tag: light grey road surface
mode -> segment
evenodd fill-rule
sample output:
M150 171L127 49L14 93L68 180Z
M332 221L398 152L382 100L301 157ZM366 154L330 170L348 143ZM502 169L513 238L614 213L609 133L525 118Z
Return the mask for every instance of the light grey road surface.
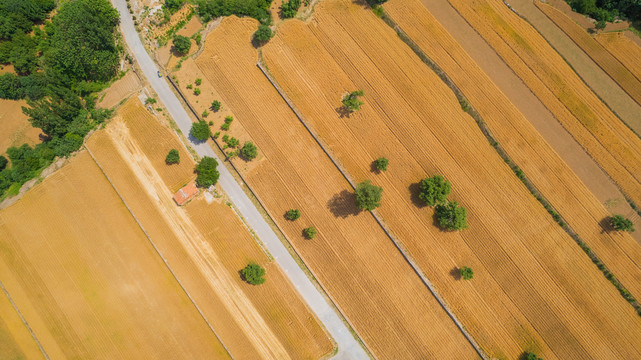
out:
M302 270L261 215L225 166L219 166L220 175L219 184L273 257L289 278L302 297L323 324L338 346L338 352L334 359L368 359L367 355L335 311ZM146 51L139 37L127 8L125 0L111 0L120 13L121 29L125 40L144 74L173 119L184 134L188 134L191 127L192 121L165 79L157 76L158 68ZM190 144L200 156L208 156L217 159L218 163L223 164L207 143L200 143L190 137Z

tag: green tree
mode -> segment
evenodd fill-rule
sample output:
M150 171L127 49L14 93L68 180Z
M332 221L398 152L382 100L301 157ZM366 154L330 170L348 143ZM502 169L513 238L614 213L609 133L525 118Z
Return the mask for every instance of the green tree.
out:
M290 1L283 2L281 6L281 13L283 18L291 18L295 17L301 5L301 1L299 0L288 0Z
M165 0L165 2L163 6L163 9L168 11L169 13L173 13L177 11L184 5L185 1L186 0Z
M272 31L270 27L266 25L259 25L258 29L256 31L253 35L253 37L259 44L263 44L267 42L271 39L272 35Z
M618 231L634 232L635 230L634 225L632 221L620 215L615 215L611 217L610 218L610 223L615 230Z
M198 186L204 187L208 187L216 184L218 180L220 175L217 169L218 163L214 158L209 157L205 156L201 160L195 169L197 175L196 182Z
M173 45L176 52L180 54L188 54L191 47L191 42L189 38L188 37L176 34L173 38Z
M212 111L217 112L220 110L221 106L221 105L220 101L216 100L214 100L210 108Z
M206 141L211 135L211 130L207 122L203 121L199 121L194 123L193 123L190 131L190 135L196 139L200 141Z
M4 170L7 167L8 161L6 157L0 155L0 171Z
M356 196L356 204L358 208L366 210L371 211L380 206L380 203L382 196L383 189L370 183L371 181L367 180L357 185L355 192Z
M451 186L450 182L445 180L441 175L435 175L435 176L428 178L423 179L420 183L420 187L419 198L425 202L429 206L433 206L437 204L443 204L447 201L447 197L451 191Z
M165 160L166 164L179 164L180 162L180 155L177 149L171 149L168 153Z
M286 212L285 217L289 220L293 221L298 219L299 217L300 219L301 214L300 210L296 209L291 209ZM0 171L2 169L1 165L0 167Z
M456 202L450 202L446 204L440 204L436 206L435 211L440 227L443 229L452 231L453 230L460 230L468 228L467 220L466 219L467 213L466 209L462 207Z
M199 95L201 94L201 89L199 88L195 88L194 91L194 95L198 96Z
M459 269L459 272L462 279L467 280L471 280L474 276L474 272L472 268L465 266L464 266Z
M526 352L525 355L525 359L528 360L543 360L543 359L538 357L535 353L530 352Z
M309 227L304 229L303 231L304 237L311 240L312 238L313 240L317 233L317 230L312 226Z
M389 163L388 159L384 157L379 157L381 158L376 159L374 163L377 170L380 171L386 171Z
M264 283L265 279L264 277L266 272L264 268L259 265L255 263L249 263L246 267L241 270L242 279L250 284L255 285L259 285Z
M240 142L237 138L233 137L229 137L231 138L228 138L227 142L226 142L228 146L232 148L236 148L240 143Z
M252 160L257 157L258 153L257 147L250 141L249 141L244 143L244 144L240 150L240 156L244 159L248 161Z
M200 78L196 78L195 80L195 84L198 86L200 86L202 83L202 79Z
M364 90L358 90L350 93L344 96L342 100L343 108L347 111L351 113L359 110L364 103L358 98L364 95Z

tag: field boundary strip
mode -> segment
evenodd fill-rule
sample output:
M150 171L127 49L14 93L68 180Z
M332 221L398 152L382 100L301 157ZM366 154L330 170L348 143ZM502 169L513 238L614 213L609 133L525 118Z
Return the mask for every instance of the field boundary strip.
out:
M289 240L282 229L273 218L256 192L252 188L241 173L216 141L213 141L220 152L224 157L225 161L230 165L234 173L237 174L249 192L258 203L271 222L278 230L280 234L287 239L286 247L293 256L299 265L308 276L312 282L334 308L341 319L347 326L350 332L351 332L370 358L374 358L369 349L366 345L349 320L344 316L343 312L334 299L318 281L316 275L313 270L306 265L297 251L289 244ZM167 79L197 120L201 120L200 116L195 110L174 81L168 75ZM337 345L334 349L338 350ZM335 344L334 338L333 343Z
M175 273L162 253L151 238L148 233L134 213L102 167L86 144L85 143L85 148L92 159L111 186L123 204L152 246L180 287L189 299L205 322L227 353L232 360L233 358L231 353L201 310Z
M550 203L527 177L517 164L511 159L507 153L494 138L489 128L481 116L468 101L461 91L441 68L423 52L420 48L396 23L390 16L385 13L380 18L393 29L394 29L399 37L419 58L425 64L438 75L445 84L451 89L461 105L462 109L470 115L478 125L480 130L494 149L535 198L539 201L548 212L555 222L576 242L612 285L618 290L621 295L637 312L641 317L641 305L634 297L581 238L564 220L563 216L557 212ZM633 209L638 212L639 211L635 204L625 196Z
M429 279L424 274L420 268L415 262L409 253L401 243L391 232L391 231L375 211L370 211L371 215L383 230L407 262L425 285L471 345L482 359L490 359L488 357L445 302ZM330 160L353 189L356 189L356 183L348 174L344 169L342 165L333 155L328 148L316 133L312 129L302 115L280 87L276 81L271 75L263 64L262 53L259 51L259 58L257 62L257 66L287 104L298 119Z
M0 286L10 302L12 306L29 332L46 360L50 359L39 340L30 326L20 311L10 295L2 282L0 280Z

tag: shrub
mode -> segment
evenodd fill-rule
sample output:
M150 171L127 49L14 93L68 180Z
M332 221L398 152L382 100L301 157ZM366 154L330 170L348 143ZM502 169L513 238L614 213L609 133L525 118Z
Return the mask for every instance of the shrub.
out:
M216 140L220 135L220 132L216 132L213 136Z
M214 100L210 108L212 111L217 112L219 111L221 107L221 103L217 100Z
M298 209L291 209L286 212L285 217L289 220L294 221L300 218L301 213L300 212Z
M224 122L226 124L231 124L233 121L234 120L233 117L228 115L228 116L225 117Z
M193 85L191 84L187 84L186 87L188 89L193 89Z
M206 110L205 109L201 115L204 119L205 118L209 115L209 112Z
M469 267L464 266L459 269L460 277L465 280L470 280L474 277L474 273L473 269Z
M257 151L257 147L251 142L245 142L241 149L240 150L240 156L244 159L248 161L252 160L256 158L258 153Z
M6 168L8 161L6 157L2 156L0 156L0 171L4 170Z
M254 40L258 42L259 44L263 44L270 40L272 36L272 32L270 27L266 25L260 25L256 31L253 35Z
M264 277L266 272L264 268L259 265L255 263L251 263L241 270L242 279L250 284L255 285L259 285L264 283L265 279Z
M196 78L195 80L195 84L198 86L200 86L202 83L202 79L200 78Z
M199 88L195 88L194 91L194 95L198 96L199 95L201 94L201 90Z
M214 124L215 123L211 120L208 122L209 126L213 126Z
M365 103L358 98L364 95L363 89L351 92L343 97L342 102L344 109L351 113L360 110L360 107Z
M316 236L317 232L316 228L312 226L311 227L305 228L303 231L304 237L311 240L312 239Z
M451 191L451 186L450 182L446 180L440 175L435 175L435 176L428 178L423 179L420 183L419 187L420 191L419 194L419 198L425 202L429 206L433 206L437 204L443 204L447 201L447 197Z
M223 135L222 140L225 144L226 143L229 141L229 135L225 134L226 135Z
M440 227L443 229L452 231L453 230L460 230L468 228L468 225L466 219L467 212L465 208L461 207L457 202L451 202L444 205L440 204L436 206L435 211Z
M176 34L173 38L173 44L175 51L179 53L180 54L188 54L191 47L191 42L189 38L188 37Z
M238 146L240 142L239 141L237 138L233 137L232 137L230 138L229 138L227 142L226 142L229 147L234 148Z
M200 141L204 141L208 139L211 135L211 131L207 122L203 121L199 121L197 122L192 124L192 127L190 131L190 135L196 139Z
M357 185L356 190L355 189L356 199L356 204L358 208L370 211L380 206L380 203L382 196L383 189L370 183L371 181L367 180Z
M635 230L634 225L632 221L620 215L615 215L611 217L610 218L610 223L615 230L617 231L621 231L634 232Z
M152 97L148 97L145 101L145 104L156 104L157 102L157 100L156 99Z
M207 187L215 185L220 175L217 170L218 162L213 158L205 156L201 160L195 169L197 176L196 181L197 185L203 187Z
M388 159L384 157L379 157L381 158L376 159L374 163L377 170L382 171L386 171L389 163Z
M294 18L297 13L301 5L301 1L299 0L288 0L290 1L283 2L281 6L281 10L283 18Z
M228 131L230 127L230 124L226 123L225 123L221 125L221 130L226 131Z
M177 149L171 149L168 153L165 160L166 164L179 164L180 162L180 157L179 153Z

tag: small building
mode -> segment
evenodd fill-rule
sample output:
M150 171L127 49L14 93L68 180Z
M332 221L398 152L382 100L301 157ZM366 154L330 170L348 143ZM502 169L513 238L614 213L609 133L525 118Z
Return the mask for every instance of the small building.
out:
M179 206L183 205L196 196L200 192L196 186L195 182L192 181L187 185L182 188L175 193L173 197L175 201Z

